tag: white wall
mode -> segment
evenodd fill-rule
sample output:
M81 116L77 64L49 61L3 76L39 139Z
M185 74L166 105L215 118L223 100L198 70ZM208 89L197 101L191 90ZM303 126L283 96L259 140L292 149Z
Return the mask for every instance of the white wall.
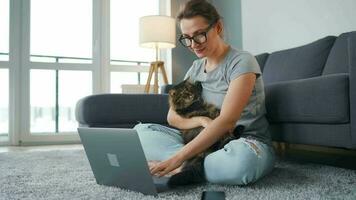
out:
M329 35L338 35L343 32L356 31L356 0L264 0L242 0L242 27L243 49L255 54L266 52L271 52L303 45Z
M241 49L242 47L242 38L241 31L242 33L241 16L241 0L210 0L210 2L214 5L221 16L222 16L224 25L224 37L225 41L229 43L232 46L236 48Z

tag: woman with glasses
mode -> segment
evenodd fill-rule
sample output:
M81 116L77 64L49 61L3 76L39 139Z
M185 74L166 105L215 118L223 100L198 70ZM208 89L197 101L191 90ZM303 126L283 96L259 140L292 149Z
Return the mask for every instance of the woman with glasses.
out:
M214 7L205 0L191 0L186 4L177 17L182 33L179 39L180 43L194 53L198 58L192 65L186 74L185 79L201 82L203 88L202 95L205 101L213 104L221 109L220 115L214 120L201 116L190 118L184 118L178 115L174 110L170 109L167 118L169 125L181 129L188 129L200 126L205 127L201 133L189 143L184 146L181 136L178 130L155 124L139 124L135 126L141 140L148 161L158 161L150 166L151 173L161 176L177 173L184 162L207 149L220 138L238 125L243 125L245 128L239 139L229 142L224 148L210 154L204 159L204 179L212 183L239 185L245 185L256 181L270 172L274 165L274 154L268 129L268 123L265 116L265 100L263 82L260 69L255 57L248 52L236 49L225 42L222 36L223 32L223 24L220 16Z

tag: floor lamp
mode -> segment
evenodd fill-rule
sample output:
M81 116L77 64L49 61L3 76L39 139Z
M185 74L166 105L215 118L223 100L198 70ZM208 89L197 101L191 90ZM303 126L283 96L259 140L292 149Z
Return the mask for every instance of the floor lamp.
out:
M150 85L153 74L154 76L154 93L158 94L158 71L161 70L165 84L168 84L168 80L166 72L164 66L164 62L159 60L159 49L166 49L175 47L176 39L176 26L175 19L171 17L167 16L157 15L152 15L150 16L145 16L140 18L139 25L139 41L141 47L150 48L154 48L156 52L156 60L150 64L149 73L145 88L145 93L149 93L150 89Z

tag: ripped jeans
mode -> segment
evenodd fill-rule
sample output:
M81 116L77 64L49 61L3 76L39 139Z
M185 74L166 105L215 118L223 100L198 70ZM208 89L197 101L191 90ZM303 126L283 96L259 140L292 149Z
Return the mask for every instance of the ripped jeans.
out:
M239 139L231 141L221 149L210 154L204 159L204 169L207 181L218 184L241 185L245 185L256 181L273 170L275 159L274 151L272 147L266 144L251 138L239 138ZM147 160L163 161L171 157L184 146L183 140L181 134L178 130L157 124L139 123L134 128L138 134Z

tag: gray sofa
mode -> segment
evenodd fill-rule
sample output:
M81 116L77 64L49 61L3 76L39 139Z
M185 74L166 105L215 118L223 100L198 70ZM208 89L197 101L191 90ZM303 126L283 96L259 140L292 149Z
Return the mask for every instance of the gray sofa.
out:
M303 46L271 53L266 53L256 56L262 70L265 85L267 116L270 123L270 131L274 141L299 144L317 145L331 147L338 147L350 149L356 149L356 32L348 32L337 37L329 36ZM162 94L100 94L86 97L78 101L76 109L76 117L80 126L93 127L132 127L139 122L149 122L167 125L166 117L168 110L167 94ZM165 87L165 92L170 87Z

